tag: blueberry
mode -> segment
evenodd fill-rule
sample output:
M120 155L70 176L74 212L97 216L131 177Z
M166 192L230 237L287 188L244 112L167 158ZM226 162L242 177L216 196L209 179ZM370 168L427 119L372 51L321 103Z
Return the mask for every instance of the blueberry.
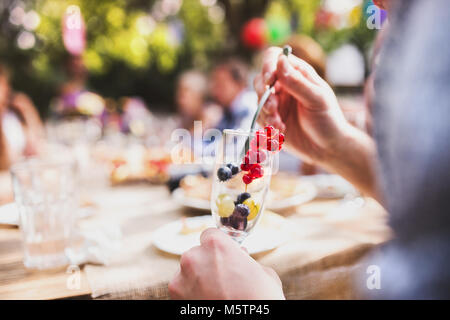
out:
M222 167L218 169L217 174L218 177L220 181L225 181L231 178L232 176L232 174L231 169L230 169L227 167Z
M239 204L243 203L243 202L251 197L250 193L245 192L240 194L239 194L237 198L237 204Z
M239 167L233 164L230 163L226 165L232 172L232 175L234 175L238 173L239 171Z
M250 210L247 205L242 204L238 204L235 208L233 212L233 216L235 216L245 218L250 214Z
M247 220L248 219L236 216L235 216L234 215L230 217L230 221L231 227L237 230L243 231L246 229L247 225Z
M230 218L228 217L221 217L220 220L221 224L225 226L228 226L230 223Z

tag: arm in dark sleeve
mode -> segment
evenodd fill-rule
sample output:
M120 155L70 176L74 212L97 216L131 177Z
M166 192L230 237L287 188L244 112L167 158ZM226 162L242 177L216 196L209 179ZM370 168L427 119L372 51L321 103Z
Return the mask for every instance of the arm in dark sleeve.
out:
M422 1L414 0L404 0L402 5L394 15L389 36L386 40L375 83L376 94L374 125L380 160L379 171L390 217L390 222L396 239L387 245L373 262L380 267L382 287L376 295L383 298L450 298L450 273L448 268L450 261L450 37L448 31L450 27L450 8L445 0Z

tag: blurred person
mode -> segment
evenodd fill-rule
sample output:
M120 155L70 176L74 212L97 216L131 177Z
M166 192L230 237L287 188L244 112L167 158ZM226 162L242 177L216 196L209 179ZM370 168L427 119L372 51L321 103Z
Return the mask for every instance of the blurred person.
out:
M65 71L67 76L67 80L60 86L59 92L59 96L53 109L57 116L63 115L68 113L77 109L77 99L81 94L87 90L86 85L88 73L81 56L73 56L69 55L65 63Z
M120 131L127 134L133 134L134 136L141 137L145 135L146 131L151 125L153 119L153 115L149 110L145 103L141 98L137 97L124 97L119 100L120 116Z
M39 144L44 135L43 125L39 115L32 101L23 93L12 91L9 82L9 73L5 66L0 64L0 169L7 169L9 165L23 156L28 156L36 154L39 148Z
M450 299L450 277L448 273L450 258L449 234L450 220L447 213L450 209L449 185L450 181L450 94L447 89L450 79L450 48L447 31L450 23L450 10L445 1L396 0L390 15L391 27L383 46L380 63L376 70L374 99L374 139L364 132L350 125L344 117L334 93L327 83L304 61L294 56L284 57L279 47L266 50L262 71L254 83L260 96L267 85L276 82L276 93L270 97L260 120L263 124L272 124L286 133L286 143L302 157L320 164L350 181L367 195L379 200L386 206L395 238L382 247L367 263L380 267L381 273L381 289L363 292L369 296L391 299ZM208 229L202 235L201 245L185 253L181 259L181 270L168 286L174 298L267 299L283 299L282 288L278 278L272 271L264 273L264 268L243 252L235 242L218 230ZM366 284L367 275L363 269L364 277L360 289ZM377 1L381 6L389 5L388 1ZM256 274L256 278L247 276Z
M258 99L256 93L248 89L248 68L246 64L233 58L218 63L213 70L211 76L211 94L215 101L223 108L223 115L216 128L220 130L229 129L240 129L249 130L251 125L252 119L257 108Z
M105 100L99 95L88 90L87 85L88 75L88 71L84 63L82 56L69 56L65 63L65 71L67 75L67 80L59 87L59 96L53 101L52 106L53 115L57 118L75 117L90 118L98 118L101 122L107 113Z
M181 74L178 79L176 93L176 100L177 110L180 117L180 126L192 132L194 128L194 121L202 121L203 129L211 128L217 124L221 117L221 110L217 105L205 102L208 92L208 78L202 73L195 70L188 70Z

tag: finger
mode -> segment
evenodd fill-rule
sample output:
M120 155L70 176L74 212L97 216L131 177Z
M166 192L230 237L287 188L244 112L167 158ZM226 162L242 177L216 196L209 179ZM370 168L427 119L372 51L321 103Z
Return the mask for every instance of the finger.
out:
M309 80L298 70L293 67L285 56L281 56L278 61L277 71L277 75L278 81L283 88L284 89L297 99L301 101L313 101L317 99L317 87Z
M275 83L276 76L277 62L278 58L282 53L282 49L278 47L271 47L265 51L263 57L262 74L264 83L268 85L271 85L274 81Z
M299 58L291 54L288 58L289 61L292 66L299 71L308 79L318 85L322 84L323 80L312 66L302 59Z
M205 249L200 246L194 246L183 254L180 259L180 267L181 273L183 276L190 277L195 274L198 270L199 265L202 261L204 256L204 250Z
M169 282L168 287L169 294L171 298L176 300L184 298L183 297L183 288L185 287L183 284L183 278L182 278L180 270L178 270L173 279Z
M264 271L275 280L276 280L279 285L282 286L282 284L281 280L276 272L271 268L263 266Z
M259 113L259 115L257 119L257 123L261 126L264 126L265 125L267 116L263 110L262 108L260 115Z
M278 113L273 115L265 117L265 119L264 126L271 125L282 132L284 132L285 128L285 126L279 114Z
M266 89L267 85L264 83L263 76L260 74L256 76L254 80L254 87L256 92L258 96L258 101L264 93Z
M258 123L264 126L268 125L272 125L276 128L283 131L285 126L279 114L279 102L278 104L279 99L277 95L272 94L262 109L262 111L258 120Z
M200 239L201 246L203 246L211 248L217 247L221 247L232 244L237 244L228 236L223 232L216 228L209 228L202 232Z
M263 112L268 116L272 116L278 113L278 99L277 95L273 94L272 93L263 107Z

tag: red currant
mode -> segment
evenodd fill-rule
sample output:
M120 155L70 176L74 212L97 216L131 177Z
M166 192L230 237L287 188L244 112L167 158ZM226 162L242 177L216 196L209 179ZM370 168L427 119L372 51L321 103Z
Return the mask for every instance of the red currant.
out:
M246 153L246 158L250 159L249 160L249 163L252 164L256 163L257 158L256 155L258 151L254 150L248 150L247 155Z
M250 149L253 150L257 150L258 148L258 142L257 138L255 138L251 140L250 143Z
M285 135L283 133L279 133L279 135L278 139L280 147L282 147L280 146L284 143L285 139Z
M268 139L269 137L271 138L275 133L276 129L272 126L267 126L265 128L265 132L266 132Z
M243 181L246 185L250 184L253 180L254 178L249 174L245 174L247 175L244 175L242 179L243 179Z
M263 163L266 159L267 158L266 154L264 150L259 150L257 153L256 158L257 156L257 163Z
M257 130L256 135L250 142L250 148L253 150L257 150L260 148L264 147L264 144L267 138L265 132Z
M256 165L254 165L251 169L249 173L253 178L260 178L264 175L264 171L260 164Z
M268 139L267 144L267 150L270 151L277 151L279 148L279 144L277 140L273 139Z
M242 171L249 171L251 168L252 167L248 164L242 163L240 167Z

